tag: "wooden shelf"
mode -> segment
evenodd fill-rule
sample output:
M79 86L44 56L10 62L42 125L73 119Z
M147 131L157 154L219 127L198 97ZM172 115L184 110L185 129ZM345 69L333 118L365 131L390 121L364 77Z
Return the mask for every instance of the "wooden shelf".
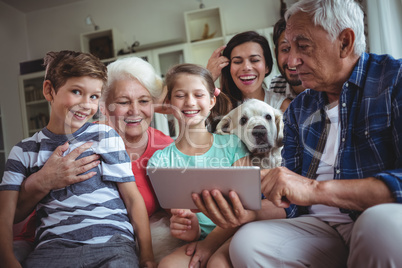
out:
M93 54L97 56L102 60L112 58L117 56L119 50L123 48L123 43L119 33L116 29L107 29L105 30L99 30L91 32L81 34L80 37L81 51L84 52Z
M32 73L19 76L19 83L20 97L22 118L23 128L23 134L24 138L30 137L36 132L46 126L48 122L50 114L50 106L44 98L42 91L43 83L45 72L41 70L41 72Z
M206 66L208 61L214 50L225 44L225 30L222 15L219 7L214 7L216 8L202 9L190 11L184 13L184 17L186 32L186 40L189 45L190 57L190 62ZM208 31L204 30L207 26Z

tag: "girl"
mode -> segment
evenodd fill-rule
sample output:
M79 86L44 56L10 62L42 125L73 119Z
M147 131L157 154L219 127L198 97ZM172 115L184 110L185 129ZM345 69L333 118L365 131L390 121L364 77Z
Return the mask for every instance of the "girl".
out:
M230 110L229 99L215 88L211 74L208 70L200 66L192 64L180 64L172 67L167 73L165 82L168 92L164 103L171 105L174 116L178 119L180 126L180 134L176 141L164 149L157 151L149 161L148 166L159 167L218 167L245 165L249 165L246 148L236 135L217 135L209 132L206 125L206 121L220 114L226 114ZM216 256L228 249L227 240L234 234L235 229L224 230L214 225L203 213L194 214L190 210L172 209L171 226L171 234L188 242L195 241L178 249L160 261L159 267L191 267L200 262L201 266L206 266L211 256L215 253ZM223 258L227 265L231 265L229 259ZM220 247L222 248L214 253Z

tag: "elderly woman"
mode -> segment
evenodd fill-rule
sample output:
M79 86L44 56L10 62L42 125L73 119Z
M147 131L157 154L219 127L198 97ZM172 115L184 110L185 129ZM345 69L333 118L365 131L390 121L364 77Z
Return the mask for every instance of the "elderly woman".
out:
M152 66L147 62L137 57L131 57L118 60L108 65L108 81L106 89L102 95L100 103L101 112L105 115L107 124L114 128L123 139L125 143L126 150L130 157L132 162L132 167L137 186L144 199L149 217L160 208L151 184L146 173L147 162L157 149L162 149L174 141L168 136L150 126L154 112L154 107L160 108L160 105L154 105L164 97L162 93L162 80L155 72Z
M114 128L123 139L128 153L132 162L132 168L138 188L144 199L149 217L161 208L160 207L146 172L146 167L149 159L157 149L162 149L171 143L173 139L150 126L156 106L161 112L162 108L157 103L164 98L161 79L155 72L154 68L147 62L137 57L128 57L116 61L108 65L108 83L103 92L100 103L100 109L104 116L104 122ZM94 175L86 172L98 164L96 154L79 159L75 158L91 146L85 143L64 157L62 153L68 149L68 143L58 147L41 170L29 177L23 185L19 196L18 207L15 218L15 223L25 219L39 201L54 189L59 189L90 178ZM32 217L16 240L13 247L18 260L22 261L32 249L35 226L34 216Z

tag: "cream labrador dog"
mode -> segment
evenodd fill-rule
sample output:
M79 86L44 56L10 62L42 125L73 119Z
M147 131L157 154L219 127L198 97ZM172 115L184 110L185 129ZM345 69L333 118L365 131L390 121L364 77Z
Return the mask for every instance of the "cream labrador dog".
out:
M219 122L216 129L216 134L235 134L242 140L250 152L253 165L262 167L263 168L273 168L281 165L281 154L283 135L283 124L282 117L283 113L264 102L256 99L249 99L234 109Z

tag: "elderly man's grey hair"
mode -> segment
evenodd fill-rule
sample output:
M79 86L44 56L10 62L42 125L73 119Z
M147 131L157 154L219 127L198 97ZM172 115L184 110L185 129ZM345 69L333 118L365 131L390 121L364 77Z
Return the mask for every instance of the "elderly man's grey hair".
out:
M324 30L328 32L331 41L335 40L343 30L349 28L353 30L355 34L354 54L359 56L366 50L366 42L364 32L364 14L361 8L357 2L353 0L300 0L290 7L285 14L286 22L290 17L292 15L299 11L304 12L310 15L314 24L317 26L322 26Z

